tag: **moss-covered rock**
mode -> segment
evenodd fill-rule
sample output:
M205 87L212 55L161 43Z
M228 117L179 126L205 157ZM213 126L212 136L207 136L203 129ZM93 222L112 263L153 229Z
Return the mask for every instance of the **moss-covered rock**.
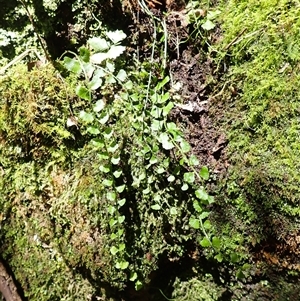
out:
M270 1L224 1L222 5L222 19L223 37L218 49L223 53L224 62L227 66L228 93L224 93L223 103L226 113L222 124L226 130L229 141L229 148L231 166L226 181L225 204L224 199L220 200L226 209L223 215L223 221L228 220L234 232L243 233L246 243L250 248L254 246L262 247L272 241L282 241L291 235L296 237L299 226L300 209L299 205L300 195L299 183L300 177L299 149L300 145L299 132L299 114L300 98L299 69L300 49L298 44L299 38L299 20L298 16L299 6L295 1ZM287 243L286 248L290 249L291 245ZM277 267L283 267L280 261Z
M74 96L70 81L62 78L50 65L29 72L25 66L18 66L10 70L0 81L0 93L1 97L0 112L1 127L0 136L1 168L0 191L1 225L1 253L12 269L26 296L31 300L91 300L92 296L103 296L98 287L98 292L91 281L105 281L105 269L109 271L106 266L102 274L102 268L108 261L105 257L105 231L108 225L100 222L99 212L105 211L105 203L98 202L99 182L97 174L98 167L95 163L95 155L88 146L89 137L82 137L78 126L68 127L66 121L86 105Z

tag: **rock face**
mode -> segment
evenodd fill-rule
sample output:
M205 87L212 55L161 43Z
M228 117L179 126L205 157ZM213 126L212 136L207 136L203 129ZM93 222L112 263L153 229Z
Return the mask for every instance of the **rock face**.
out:
M0 260L0 290L2 294L2 295L6 301L22 301L21 297L20 297L13 279L12 275L9 274L4 265Z

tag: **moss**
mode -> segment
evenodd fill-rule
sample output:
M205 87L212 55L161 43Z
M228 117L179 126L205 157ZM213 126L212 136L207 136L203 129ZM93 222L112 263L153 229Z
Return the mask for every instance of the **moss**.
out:
M217 285L214 281L212 275L206 274L201 277L195 277L187 280L183 280L178 278L176 278L173 285L174 287L174 291L172 296L172 300L177 301L182 301L186 300L187 301L191 300L200 301L212 301L219 300L222 294L222 287Z
M13 68L7 76L1 78L1 86L0 90L1 98L0 124L1 130L0 134L4 152L9 149L4 144L9 144L13 149L10 157L17 156L17 152L28 159L31 158L35 160L40 161L51 155L51 151L55 149L65 148L67 143L71 144L76 138L73 133L66 128L66 122L68 117L72 116L72 106L76 106L75 97L68 85L64 82L49 64L41 69L28 72L25 66L20 66Z
M75 132L65 125L68 118L86 106L73 95L72 79L62 79L52 67L48 66L28 72L24 65L14 67L6 76L1 78L0 93L0 150L1 154L0 163L1 168L0 197L1 253L12 269L17 280L23 289L26 297L31 300L90 300L94 297L104 297L105 292L100 292L100 284L95 288L93 281L104 281L110 277L108 265L102 270L105 262L109 262L107 255L107 234L107 223L102 222L99 212L107 210L105 202L99 203L97 198L102 189L99 185L98 168L96 162L96 154L89 147L90 136L81 136L78 127Z
M299 184L300 176L299 149L300 145L299 134L300 127L299 122L300 92L299 71L300 49L295 41L299 41L299 4L295 1L222 1L222 18L223 38L218 47L221 52L226 48L225 61L228 71L226 78L237 92L236 96L224 93L224 98L226 110L226 119L223 125L226 129L229 140L229 149L231 165L226 181L226 197L229 208L234 212L231 220L237 230L243 232L249 244L254 245L271 237L278 239L285 237L299 227L299 221L300 212L299 205L300 193Z

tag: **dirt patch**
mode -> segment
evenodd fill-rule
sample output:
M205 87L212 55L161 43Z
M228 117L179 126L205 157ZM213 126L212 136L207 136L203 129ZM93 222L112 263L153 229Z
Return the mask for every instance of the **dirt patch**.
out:
M254 256L257 263L261 265L266 264L271 267L279 271L287 271L291 270L300 272L300 265L299 261L300 255L300 233L291 233L289 236L283 239L275 239L263 242L259 246L255 251Z
M228 165L225 149L227 144L227 139L225 135L217 125L217 120L223 117L223 112L221 107L219 113L215 107L215 101L212 97L214 90L217 86L213 80L214 65L209 57L204 57L200 54L194 55L192 46L183 51L183 55L178 59L174 59L170 64L170 70L175 82L179 82L182 86L181 95L184 100L183 106L178 106L172 113L172 118L175 119L186 128L186 136L193 149L193 153L198 156L201 164L209 166L212 172L216 174L226 173Z

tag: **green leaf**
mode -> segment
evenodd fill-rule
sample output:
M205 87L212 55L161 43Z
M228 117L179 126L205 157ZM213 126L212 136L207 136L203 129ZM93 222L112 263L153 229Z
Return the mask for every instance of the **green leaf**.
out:
M124 229L119 229L118 232L118 236L121 237L124 233Z
M170 93L168 92L164 94L163 94L161 98L161 101L159 102L163 103L167 101L167 99L168 101L170 97Z
M200 206L198 201L194 201L193 204L194 209L199 213L203 212L202 211L202 210L201 206Z
M176 142L180 142L184 140L183 139L182 134L178 131L174 132L176 131L172 132L173 137ZM185 158L184 161L187 161L187 158Z
M125 244L123 243L119 245L119 250L121 253L124 249L125 251Z
M173 148L174 148L174 147L173 143L169 140L169 137L167 133L161 133L159 137L159 141L161 142L164 149L169 150Z
M184 183L181 188L182 191L184 191L188 190L189 187L188 184Z
M151 151L151 147L147 144L146 143L143 147L143 149L141 150L144 155Z
M105 39L97 37L92 37L94 38L90 38L87 42L96 52L104 51L108 49L110 45L109 44Z
M127 77L127 73L122 69L121 69L116 76L116 78L120 80L121 82L125 81L125 80Z
M154 174L151 174L147 179L147 183L149 184L153 184L151 183L156 182L156 178Z
M239 261L239 257L238 254L234 253L231 253L230 255L230 259L232 263L237 263Z
M242 270L238 270L237 274L236 275L237 278L240 279L244 279L246 277Z
M152 156L149 161L149 162L151 165L157 163L158 161L157 156L156 158L153 154Z
M195 175L194 172L187 172L185 173L184 174L184 181L190 184L193 183L194 183L195 179Z
M201 189L197 189L195 192L195 196L199 199L205 201L208 199L208 195L204 189L205 188L199 188Z
M91 126L87 128L87 132L88 132L93 135L97 135L100 134L100 130L96 127L95 126Z
M207 19L205 23L200 26L203 28L203 29L208 31L213 29L213 27L214 29L216 25L211 20Z
M108 53L98 52L100 53L96 53L92 55L91 54L90 61L94 64L100 64L104 61L109 58L109 57Z
M214 197L212 196L208 196L208 203L210 204L214 203Z
M207 13L207 17L210 21L211 20L215 18L220 14L221 14L221 11L219 10L211 11L210 9Z
M212 240L212 244L214 248L219 249L220 249L221 245L221 242L219 238L217 237L213 237Z
M218 254L214 257L217 261L221 263L223 260L223 258L221 254L220 253Z
M156 93L153 94L153 96L152 94L150 99L152 104L159 104L161 101L161 95Z
M110 156L109 156L108 152L104 151L100 152L98 152L98 158L101 160L105 160L109 159ZM109 168L111 167L107 164L106 163L106 167L110 167Z
M210 214L210 212L207 212L205 211L201 213L199 217L199 219L203 220L209 216Z
M213 227L212 226L209 220L207 220L203 223L203 227L207 230L209 230Z
M107 149L109 153L110 152L112 153L116 152L116 151L119 147L119 143L118 145L117 141L113 141L108 147Z
M153 106L151 112L150 111L151 116L152 116L157 119L160 118L162 111L162 109L156 106Z
M180 175L181 169L179 165L177 165L173 171L173 175L174 174L178 176Z
M159 120L153 119L152 122L151 127L152 131L157 131L162 129L163 122Z
M192 166L198 166L200 163L196 156L192 154L189 159L189 164Z
M127 82L123 84L123 87L128 90L131 90L133 87L133 82L131 80L127 81Z
M106 79L106 83L109 84L115 84L116 82L116 80L114 76L113 75L109 75Z
M93 79L94 78L102 78L108 74L106 70L104 69L96 69L94 73Z
M135 281L137 278L137 273L136 272L132 272L131 271L129 280L131 281Z
M118 270L119 269L124 270L128 268L129 264L129 262L125 261L119 261L121 262L117 262L115 266Z
M125 220L125 216L123 215L121 216L119 216L118 219L119 224L122 224Z
M177 125L173 122L168 122L167 124L167 128L169 132L178 131L178 129Z
M183 140L180 142L180 146L183 153L186 153L190 151L191 147L189 143L187 141Z
M158 204L154 204L156 205L152 205L151 208L154 210L160 210L161 208L162 207Z
M113 240L119 237L118 236L118 235L114 233L113 232L110 236L111 239Z
M169 102L163 109L163 115L164 117L167 116L174 106L174 103L173 102Z
M159 202L161 199L161 195L158 193L156 193L153 198L154 201Z
M114 128L108 127L107 126L103 132L103 136L107 139L110 139L112 136L114 132L113 129Z
M78 87L77 85L76 92L75 90L77 96L78 96L83 99L86 100L90 101L91 100L91 96L90 89L89 91L86 87L79 85Z
M67 69L68 70L78 75L81 73L82 69L80 62L78 60L72 59L68 57L64 57L64 65Z
M93 77L91 81L88 84L89 89L93 90L97 90L100 86L101 88L102 83L103 83L102 79L97 77Z
M116 255L119 251L119 249L114 246L113 245L110 249L110 253L113 255Z
M116 44L121 41L125 39L126 38L126 34L124 32L120 30L115 30L117 31L107 31L106 34L109 39L115 44Z
M189 225L193 228L195 229L199 229L200 228L200 224L199 220L194 217L190 217L189 221Z
M115 213L116 209L115 207L110 205L108 208L108 212L111 216L112 215Z
M79 53L80 57L83 61L87 63L88 61L89 63L90 57L90 52L88 48L87 50L87 48L83 46L79 48Z
M210 247L211 245L210 241L205 237L200 241L200 245L203 247Z
M111 187L113 184L113 180L105 179L102 181L102 184L105 186Z
M86 77L88 78L86 79L90 79L92 76L95 70L95 68L93 64L91 63L84 63L83 61L83 68L85 72Z
M166 179L170 182L173 182L175 179L176 178L172 175L171 175Z
M86 111L81 111L80 110L79 117L83 122L88 123L92 123L94 121L94 117L93 114L85 112Z
M113 172L113 174L115 178L119 178L121 176L122 172L122 170L117 170Z
M120 156L118 155L114 156L111 158L111 163L115 165L119 164L120 160Z
M115 70L115 64L112 62L107 61L106 64L106 68L109 72L113 73Z
M156 170L157 173L160 174L164 173L165 171L166 170L162 167L158 167Z
M108 165L100 165L99 170L102 172L106 173L110 172L110 166Z
M203 166L200 171L200 175L204 180L208 180L209 178L209 172L207 167L205 166Z
M135 282L135 290L138 291L143 287L143 283L142 282L138 280L138 281Z
M115 188L118 193L122 193L124 190L126 186L124 183L123 185L122 185L115 187Z
M121 207L125 205L126 201L126 199L124 198L118 201L119 208L120 207ZM124 186L125 186L125 185L124 184Z
M245 263L242 267L241 266L242 270L246 271L250 269L251 268L251 264L247 263Z
M165 158L162 163L163 163L163 165L167 170L169 168L170 162L170 158L168 157L169 158Z
M112 218L111 220L110 218L109 224L111 228L115 225L116 225L117 222L118 221Z
M160 82L159 82L155 88L157 90L159 90L166 85L169 81L170 80L169 76L167 76Z
M121 55L126 49L126 48L127 47L123 46L118 45L118 46L113 45L107 53L108 58L113 59L115 59Z
M109 119L109 117L110 117L108 113L103 111L100 115L99 117L99 121L101 124L105 124Z
M114 192L107 192L106 196L109 201L115 201L116 199L116 193Z
M105 146L104 141L103 139L95 138L93 139L92 140L93 147L94 146L98 148L103 148Z

